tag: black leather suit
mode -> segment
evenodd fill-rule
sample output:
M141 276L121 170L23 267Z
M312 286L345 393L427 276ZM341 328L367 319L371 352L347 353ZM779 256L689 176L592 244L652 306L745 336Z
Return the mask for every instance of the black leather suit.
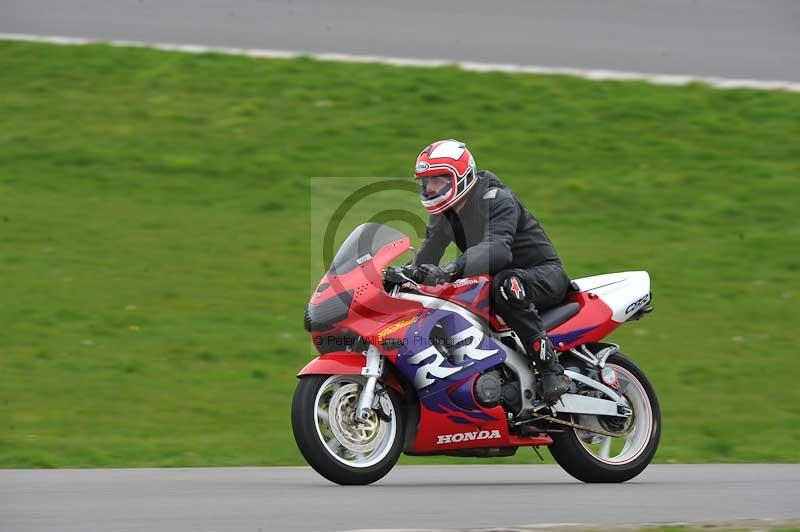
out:
M543 333L543 327L538 311L555 306L562 301L569 287L569 279L552 244L539 223L521 203L514 193L509 189L491 171L478 172L478 181L465 200L462 210L450 209L441 215L431 215L426 230L426 235L414 264L438 264L447 246L454 241L463 254L456 260L458 278L487 273L493 275L492 299L495 311L521 338L526 345Z

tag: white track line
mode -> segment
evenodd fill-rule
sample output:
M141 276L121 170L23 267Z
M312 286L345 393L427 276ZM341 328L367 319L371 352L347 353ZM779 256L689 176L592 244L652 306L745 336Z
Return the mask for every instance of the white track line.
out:
M149 43L137 41L115 40L107 41L96 39L69 37L22 34L0 33L0 40L39 42L62 45L82 45L99 43L122 47L139 47L188 53L216 53L261 58L276 58L283 59L307 57L322 61L354 63L370 63L404 67L416 67L431 68L447 66L459 68L466 71L550 75L567 75L591 80L640 81L660 85L685 85L691 83L702 83L718 89L733 89L740 88L760 90L780 90L792 92L800 92L800 82L772 81L684 75L654 74L610 70L531 66L508 64L441 60L437 59L417 59L337 53L308 53L288 51L164 43Z

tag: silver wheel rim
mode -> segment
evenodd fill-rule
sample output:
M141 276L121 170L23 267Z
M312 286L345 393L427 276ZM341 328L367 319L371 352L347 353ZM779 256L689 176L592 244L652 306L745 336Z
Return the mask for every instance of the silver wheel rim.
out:
M391 450L396 434L396 415L391 401L384 393L379 397L382 410L391 417L391 421L384 421L373 412L369 420L364 423L355 423L353 419L357 406L359 396L365 382L364 378L359 376L336 375L328 378L321 386L316 396L314 417L317 434L325 449L331 457L344 464L356 468L367 468L383 460Z
M645 450L652 434L654 424L652 407L648 395L640 381L629 371L619 365L606 364L615 371L620 382L620 393L626 398L633 413L631 417L625 424L617 437L605 436L578 429L574 429L577 438L586 451L590 453L597 460L610 465L623 465L631 462L638 458ZM577 423L592 427L608 429L602 425L596 416L585 416L577 416Z

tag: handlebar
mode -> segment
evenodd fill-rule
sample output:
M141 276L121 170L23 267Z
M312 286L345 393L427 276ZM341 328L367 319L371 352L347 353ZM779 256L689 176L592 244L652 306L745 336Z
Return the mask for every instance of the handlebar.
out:
M417 268L410 265L399 267L389 266L384 270L383 279L385 283L401 285L410 282L418 288L420 286L419 282L415 280L417 273Z

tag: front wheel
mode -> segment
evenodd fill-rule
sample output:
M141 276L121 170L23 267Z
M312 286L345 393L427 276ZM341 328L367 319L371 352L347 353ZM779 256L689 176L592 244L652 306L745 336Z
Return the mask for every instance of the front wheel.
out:
M371 418L363 423L354 422L359 397L365 383L365 378L357 375L310 375L301 377L295 391L292 407L292 426L297 445L307 462L321 475L331 481L343 485L365 485L375 482L388 473L397 461L402 450L403 438L403 425L399 400L391 389L378 395L383 416L373 411Z
M627 481L641 473L651 461L658 447L661 427L661 414L655 391L642 370L621 353L616 353L608 358L606 365L614 370L620 383L619 393L626 398L632 410L632 416L626 419L621 418L586 415L572 415L572 421L581 425L600 428L615 433L614 437L602 435L575 428L571 428L554 438L550 451L557 463L572 476L587 483L617 483Z

